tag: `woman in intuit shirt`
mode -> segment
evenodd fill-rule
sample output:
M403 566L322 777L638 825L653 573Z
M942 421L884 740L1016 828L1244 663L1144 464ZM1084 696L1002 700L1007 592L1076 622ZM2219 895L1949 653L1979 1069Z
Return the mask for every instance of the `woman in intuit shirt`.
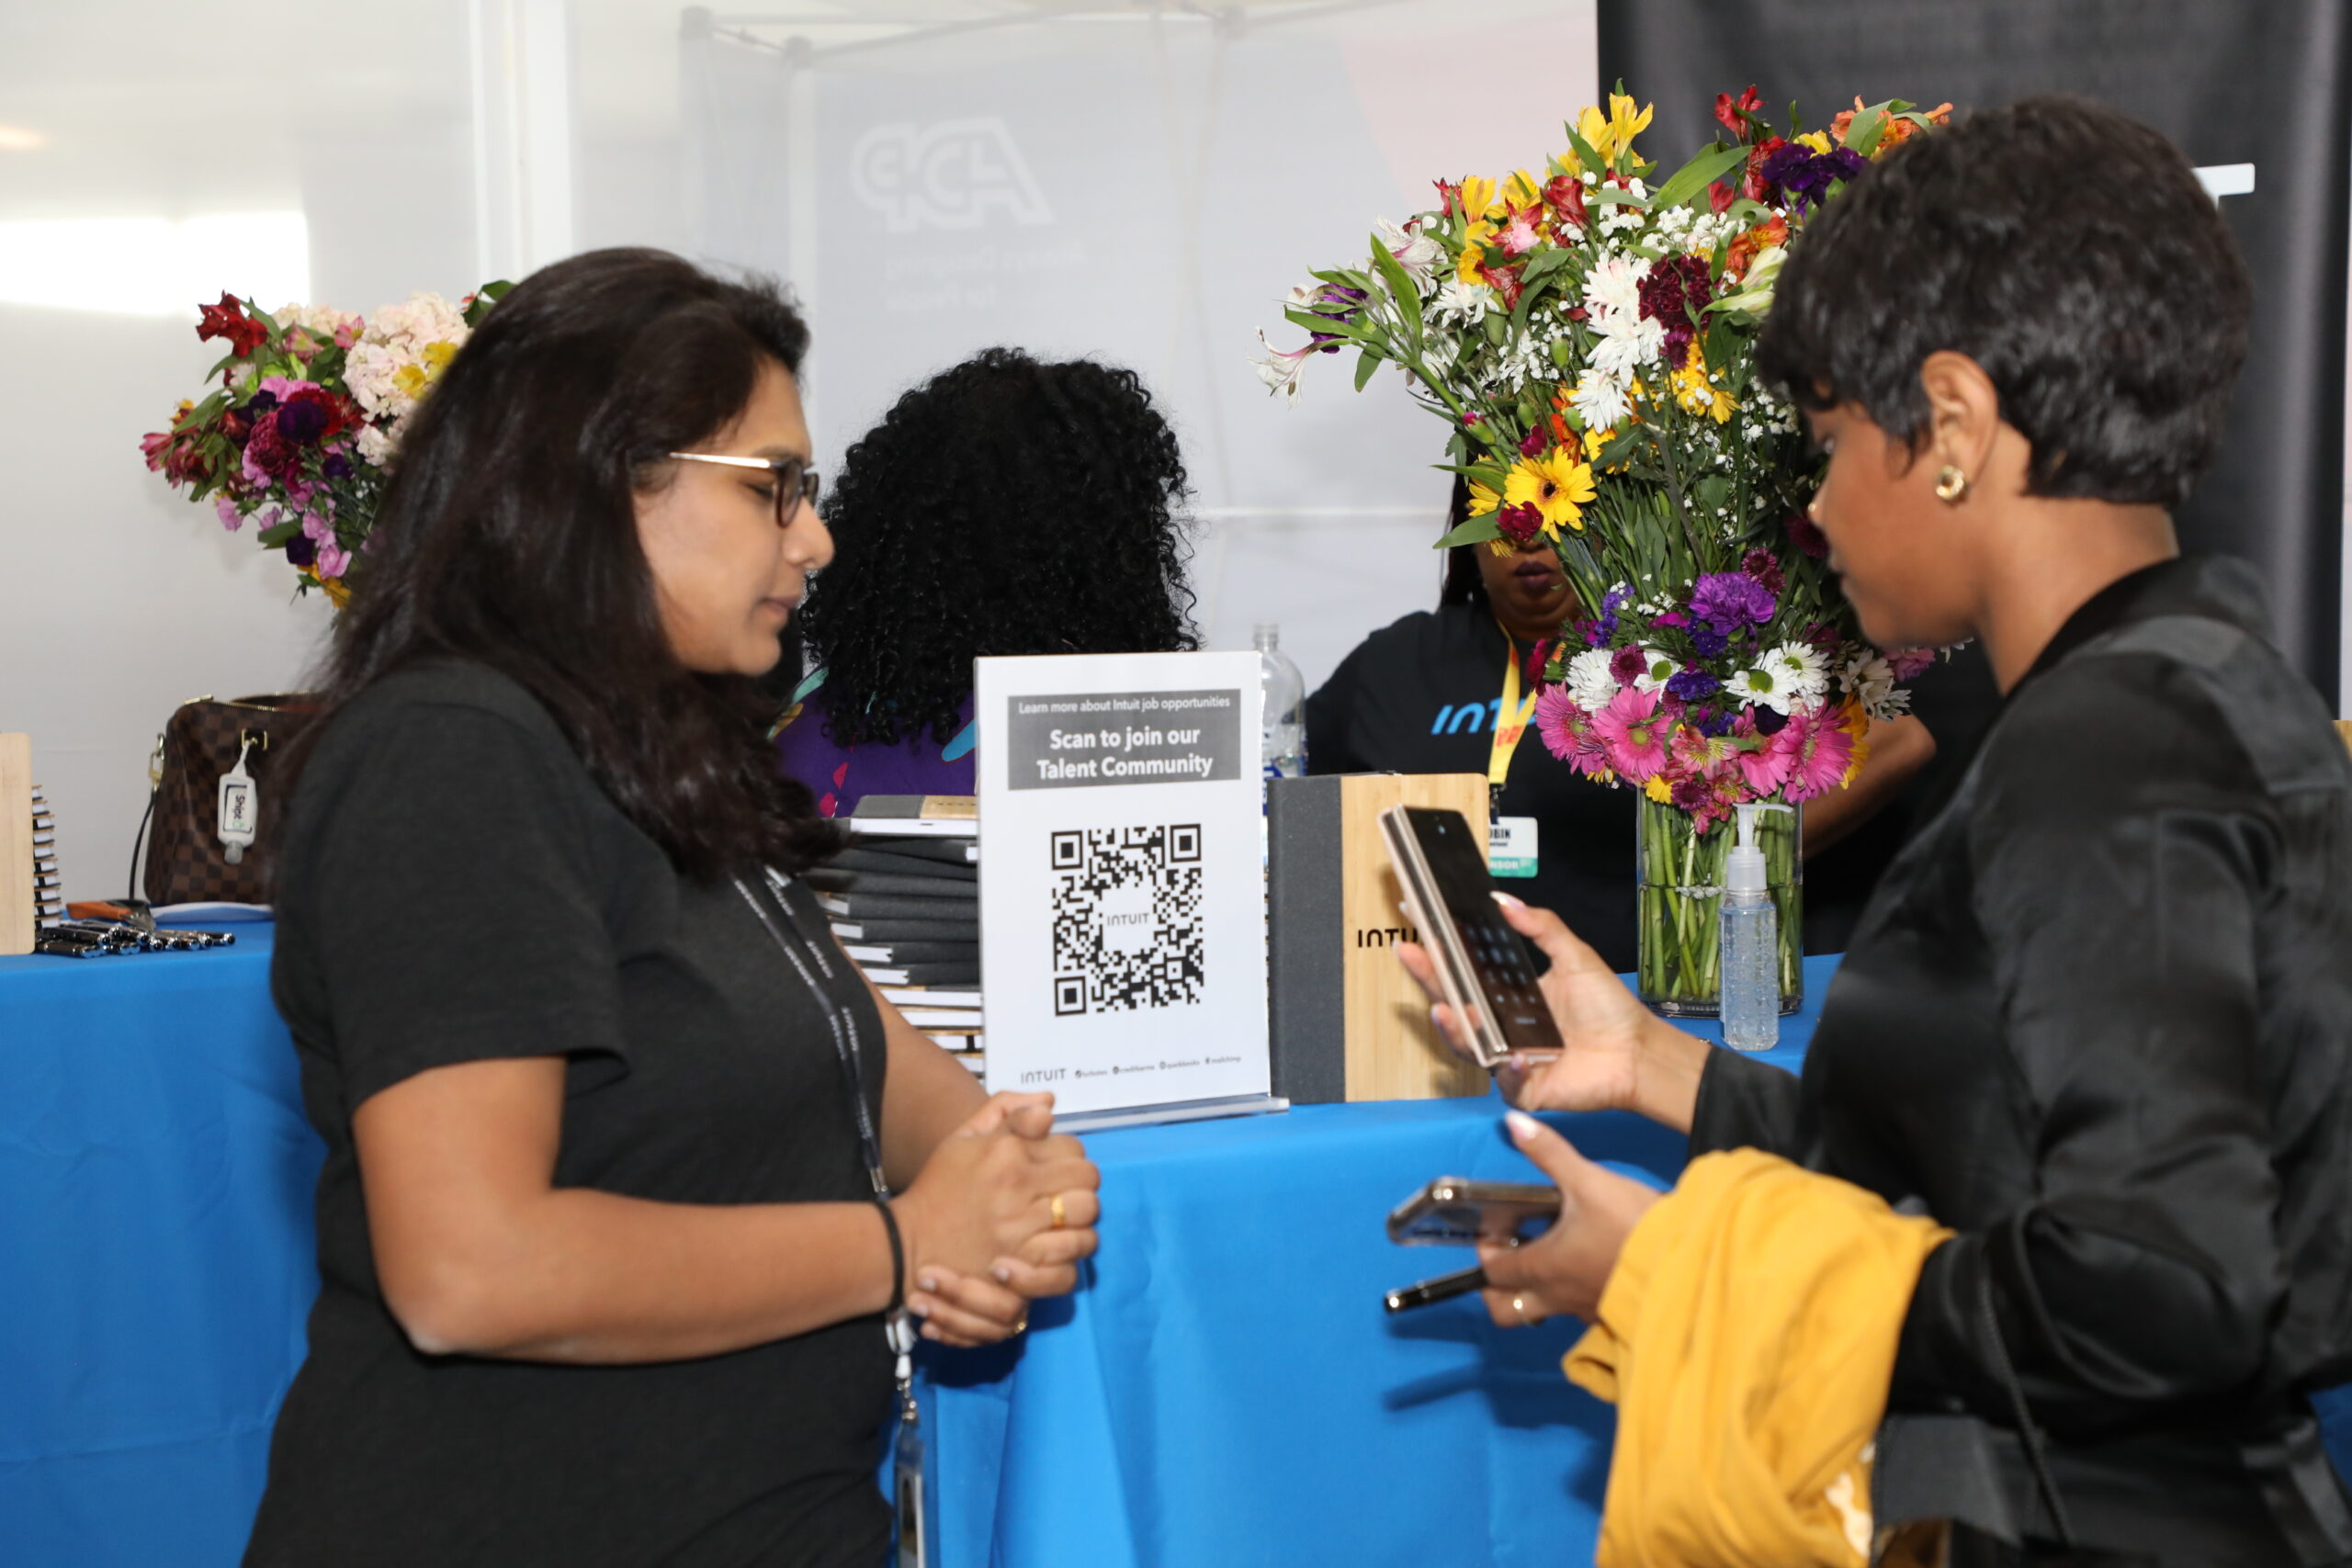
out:
M771 288L723 282L656 251L601 251L549 266L507 295L447 368L407 436L330 662L324 719L298 776L280 859L275 991L299 1051L308 1112L328 1146L316 1204L321 1284L306 1360L281 1410L248 1564L356 1567L880 1564L890 1524L875 1476L894 1387L885 1319L902 1304L933 1338L969 1345L1019 1331L1029 1298L1067 1291L1093 1240L1095 1172L1039 1096L992 1100L857 977L797 874L831 846L807 791L775 775L755 693L810 572L830 557L796 377L808 332Z

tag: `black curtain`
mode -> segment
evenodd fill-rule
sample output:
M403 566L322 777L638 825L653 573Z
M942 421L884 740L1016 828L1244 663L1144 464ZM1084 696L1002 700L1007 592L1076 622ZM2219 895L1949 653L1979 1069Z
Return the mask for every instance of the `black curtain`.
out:
M1657 106L1642 149L1669 171L1714 136L1713 95L1757 83L1771 119L1783 126L1792 98L1815 129L1855 97L1983 107L2055 90L2105 101L2162 130L2199 165L2255 164L2256 189L2221 201L2256 281L2251 351L2221 456L2179 518L2185 548L2249 558L2268 579L2280 647L2333 704L2338 697L2346 274L2347 145L2352 145L2352 32L2341 0L1599 0L1601 83L1623 81L1638 100Z

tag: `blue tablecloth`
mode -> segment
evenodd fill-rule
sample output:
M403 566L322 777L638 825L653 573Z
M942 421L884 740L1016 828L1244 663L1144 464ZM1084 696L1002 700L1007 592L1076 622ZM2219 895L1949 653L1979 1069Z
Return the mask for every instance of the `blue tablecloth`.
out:
M270 1424L304 1348L304 1320L316 1288L310 1206L322 1147L300 1114L294 1055L267 987L272 928L244 924L233 949L100 959L0 958L0 1561L14 1568L224 1568L239 1561L264 1479Z
M1500 1334L1465 1300L1390 1320L1378 1304L1385 1288L1467 1262L1452 1249L1391 1247L1380 1229L1387 1207L1431 1175L1524 1176L1490 1100L1303 1108L1283 1116L1096 1134L1112 1241L1078 1296L1039 1305L1025 1340L994 1351L930 1357L925 1378L942 1567L1279 1562L1561 1563L1588 1560L1606 1472L1610 1414L1559 1377L1573 1325ZM264 1479L270 1421L303 1352L303 1322L316 1285L309 1214L321 1148L300 1114L294 1055L266 991L271 928L260 925L225 952L105 960L0 959L0 1563L8 1568L225 1568L237 1562ZM1679 1166L1681 1141L1628 1116L1557 1118L1587 1152L1657 1179ZM1829 976L1828 961L1809 962L1807 1010L1775 1057L1793 1066Z
M934 1452L937 1561L946 1568L1180 1568L1199 1563L1544 1564L1591 1561L1613 1428L1611 1409L1566 1383L1558 1362L1579 1327L1571 1320L1507 1333L1493 1326L1475 1296L1392 1316L1382 1306L1387 1288L1468 1265L1466 1249L1390 1246L1383 1227L1389 1209L1432 1176L1541 1179L1502 1133L1498 1099L1301 1107L1284 1115L1094 1134L1087 1143L1102 1173L1105 1246L1079 1295L1036 1308L1026 1340L994 1351L933 1357L925 1410ZM1589 1155L1663 1186L1684 1161L1685 1140L1629 1114L1551 1117ZM1836 960L1807 961L1807 1004L1770 1059L1797 1066Z

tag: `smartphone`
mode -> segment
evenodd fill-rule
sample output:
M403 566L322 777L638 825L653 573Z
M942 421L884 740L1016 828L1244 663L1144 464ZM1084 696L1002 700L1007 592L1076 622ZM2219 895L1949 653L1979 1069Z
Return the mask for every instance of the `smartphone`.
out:
M1546 1185L1474 1180L1457 1177L1441 1177L1429 1182L1392 1211L1387 1221L1388 1238L1398 1245L1475 1245L1482 1240L1525 1241L1542 1234L1557 1219L1561 1200L1558 1189Z
M1397 805L1380 813L1384 839L1403 892L1406 913L1430 955L1446 1001L1469 1026L1472 1055L1491 1070L1516 1051L1557 1055L1564 1048L1548 1007L1541 996L1528 947L1491 897L1496 887L1478 848L1481 836L1459 811Z

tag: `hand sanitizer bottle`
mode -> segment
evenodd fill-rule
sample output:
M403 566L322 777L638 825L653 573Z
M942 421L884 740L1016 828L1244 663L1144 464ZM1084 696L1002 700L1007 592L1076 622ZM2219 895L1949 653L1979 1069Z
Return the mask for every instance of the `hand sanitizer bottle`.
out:
M1777 1045L1780 1016L1779 945L1776 908L1769 892L1765 858L1754 837L1754 812L1760 807L1751 804L1737 807L1737 841L1726 858L1725 885L1719 906L1720 961L1720 1016L1725 1044L1741 1051L1762 1051Z

